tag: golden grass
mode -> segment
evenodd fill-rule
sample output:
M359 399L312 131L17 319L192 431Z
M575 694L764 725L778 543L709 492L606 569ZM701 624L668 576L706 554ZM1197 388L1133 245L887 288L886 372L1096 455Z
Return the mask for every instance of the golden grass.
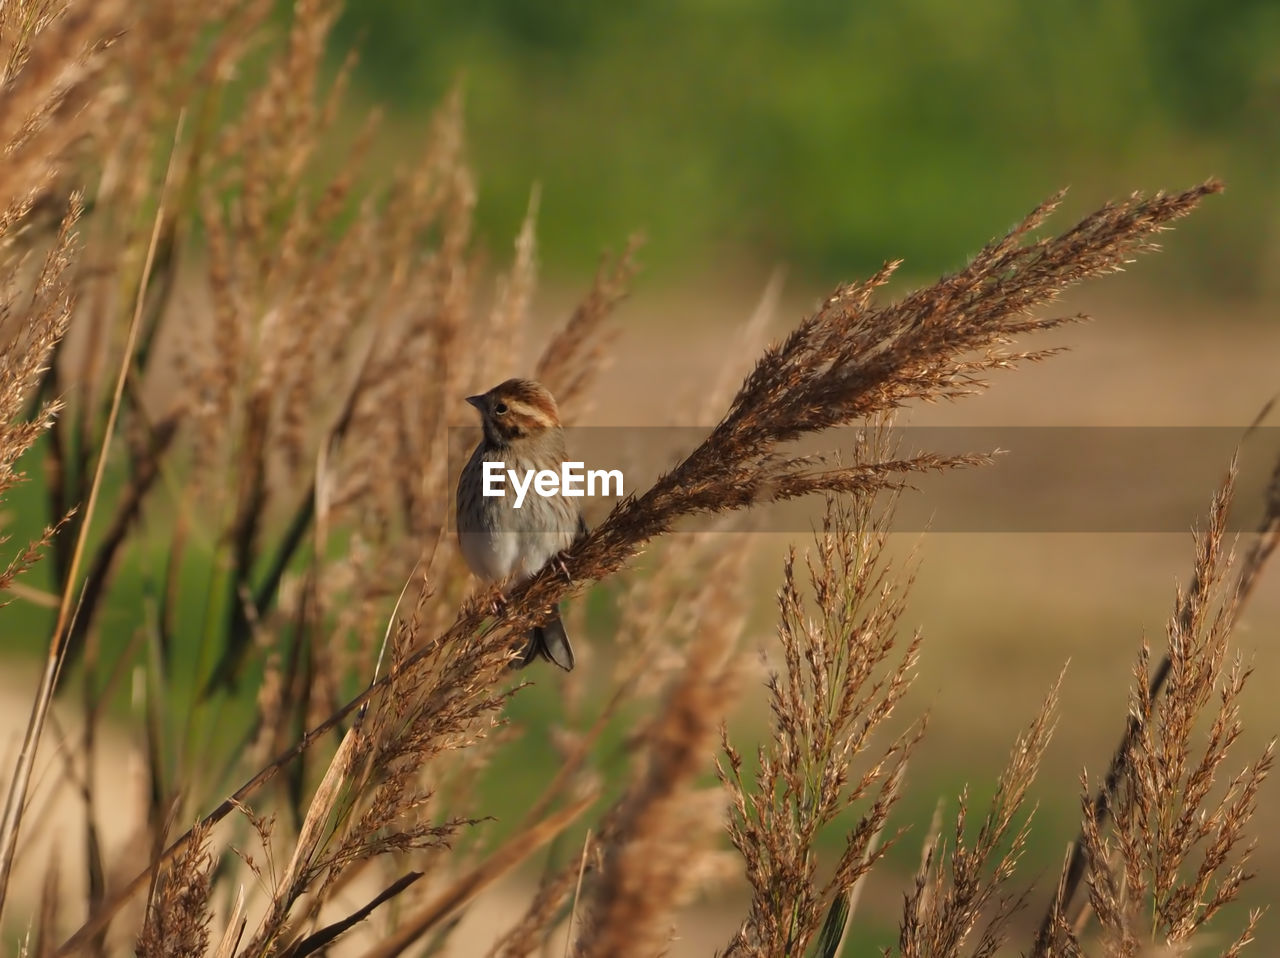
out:
M553 389L568 417L581 417L609 353L609 321L633 274L635 246L603 261L594 283L532 364L525 345L536 278L537 192L488 309L470 219L476 200L456 92L435 116L422 157L387 184L363 183L364 137L337 166L325 156L347 73L328 83L322 68L336 1L299 0L278 36L266 0L12 4L0 7L3 316L0 386L0 496L20 481L19 458L41 457L49 527L0 574L3 589L47 553L59 606L25 740L15 755L0 830L0 909L11 902L11 871L42 827L32 780L54 690L79 684L84 724L60 738L60 781L78 797L77 839L86 849L83 897L50 865L37 914L6 913L29 954L309 955L372 926L367 955L443 951L473 896L579 822L590 828L584 848L550 864L538 890L496 939L495 955L532 954L572 915L570 952L584 956L653 955L668 947L679 910L730 863L751 885L751 904L724 949L734 955L839 954L864 880L896 839L892 818L924 720L891 738L887 722L905 708L922 636L901 636L914 578L882 554L893 517L871 506L918 474L983 464L985 455L896 454L879 430L899 408L983 392L988 374L1049 357L1014 344L1071 321L1039 314L1071 285L1119 269L1219 186L1135 197L1104 207L1058 235L1044 234L1053 199L955 273L889 303L875 299L895 267L835 291L709 408L715 423L698 447L502 602L490 590L471 594L449 530L451 423L458 399L502 373L531 370ZM1277 497L1239 574L1230 576L1223 543L1230 482L1215 499L1190 588L1178 598L1164 658L1143 652L1122 745L1102 787L1084 795L1081 834L1038 937L1018 944L1039 954L1131 954L1193 942L1245 881L1250 820L1272 753L1230 771L1247 669L1229 661L1230 635L1277 538ZM1033 824L1023 806L1055 722L1056 686L1016 745L974 837L964 801L950 840L932 835L901 914L901 955L994 955L1028 893L1014 871ZM487 769L518 769L526 730L512 721L511 646L557 601L612 579L618 654L588 656L561 687L567 726L552 739L561 761L511 835L492 841L477 781ZM747 556L712 533L670 537L683 521L819 494L829 505L808 559L787 554L779 597L780 667L767 677L770 730L751 763L721 729L747 675L741 643ZM125 814L101 801L99 726L132 675L131 727L145 757L132 857L105 850L97 822ZM871 437L857 449L793 456L786 443L856 423ZM145 599L125 627L104 612L128 587L123 567L142 577ZM620 778L600 780L607 731L631 720ZM815 847L840 814L855 816L834 865L823 867ZM661 560L649 577L618 579L644 551ZM191 288L209 305L209 322L192 320ZM720 785L709 782L718 733L724 750ZM1230 933L1234 955L1252 933L1252 919ZM261 77L238 78L261 45ZM1197 753L1191 745L1199 721L1211 730Z

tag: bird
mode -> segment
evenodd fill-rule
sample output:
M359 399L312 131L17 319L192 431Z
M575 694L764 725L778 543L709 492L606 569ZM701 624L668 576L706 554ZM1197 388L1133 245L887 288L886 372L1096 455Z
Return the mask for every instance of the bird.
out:
M486 462L503 463L501 476L509 470L522 477L529 471L551 470L559 473L567 454L557 403L548 389L534 380L513 377L481 394L465 398L480 413L483 435L459 477L456 498L456 527L460 550L471 572L486 582L508 582L510 587L526 580L588 532L576 498L558 494L543 496L531 486L518 509L516 492L506 484L501 495L485 495ZM530 631L522 654L511 665L522 669L540 657L569 672L574 668L574 654L557 606L548 620Z

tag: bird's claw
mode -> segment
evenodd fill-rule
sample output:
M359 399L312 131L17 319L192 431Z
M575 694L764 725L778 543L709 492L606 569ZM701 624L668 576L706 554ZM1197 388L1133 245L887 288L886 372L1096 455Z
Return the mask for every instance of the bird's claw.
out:
M505 610L507 606L507 597L500 593L491 598L489 604L489 614L495 617L500 616Z
M561 573L568 583L572 585L574 581L563 558L563 554L558 554L551 559L557 570Z

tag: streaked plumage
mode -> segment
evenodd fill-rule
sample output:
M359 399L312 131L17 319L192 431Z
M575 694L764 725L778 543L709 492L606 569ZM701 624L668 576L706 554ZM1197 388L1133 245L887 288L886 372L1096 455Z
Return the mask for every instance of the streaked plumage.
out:
M487 581L509 580L512 585L531 576L586 531L576 499L560 496L543 497L531 489L520 509L514 508L514 496L508 485L505 497L483 496L483 464L487 461L499 462L523 475L526 470L559 470L567 454L555 400L544 386L531 380L511 379L480 395L466 398L480 413L484 435L460 475L456 499L458 539L464 557L474 574ZM517 665L523 667L539 655L566 670L572 670L575 658L557 609L553 618L530 633L528 644Z

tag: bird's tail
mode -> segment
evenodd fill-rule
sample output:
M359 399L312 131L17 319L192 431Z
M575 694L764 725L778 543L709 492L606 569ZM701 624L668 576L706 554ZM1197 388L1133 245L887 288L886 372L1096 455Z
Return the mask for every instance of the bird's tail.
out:
M560 615L557 608L552 619L530 631L526 645L520 657L513 664L515 668L524 668L537 658L543 658L566 671L571 671L574 666L574 655Z

